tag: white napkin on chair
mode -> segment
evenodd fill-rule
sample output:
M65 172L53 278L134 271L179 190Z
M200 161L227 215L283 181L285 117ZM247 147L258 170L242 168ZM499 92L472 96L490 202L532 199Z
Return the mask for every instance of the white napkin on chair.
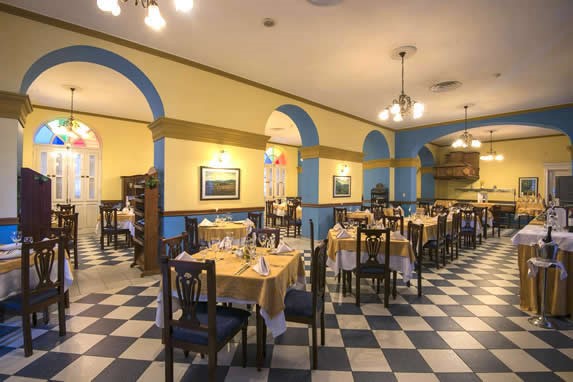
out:
M339 231L344 228L338 223L336 223L333 228L333 230L338 232Z
M0 250L3 251L8 251L18 249L22 248L21 247L21 243L12 243L8 244L0 245Z
M208 227L215 226L215 224L209 220L205 218L204 218L199 225L199 226L204 227Z
M338 233L336 237L339 239L348 238L352 237L350 233L345 229L343 227Z
M281 242L277 248L276 251L276 253L284 253L293 251L293 250L290 246L283 242Z
M265 276L269 275L270 271L269 267L266 262L264 256L260 256L258 262L253 266L253 270L259 274L263 276Z
M175 260L188 261L196 261L194 258L185 251L184 251L176 257Z

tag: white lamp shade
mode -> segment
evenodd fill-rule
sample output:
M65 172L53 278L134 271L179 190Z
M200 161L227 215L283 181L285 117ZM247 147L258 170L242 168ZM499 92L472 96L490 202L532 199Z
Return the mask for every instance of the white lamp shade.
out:
M382 120L387 120L389 117L389 110L387 109L385 109L379 113L378 118Z
M111 12L117 7L119 7L118 1L116 0L97 0L97 5L99 9L105 12Z
M165 21L161 15L159 9L158 5L153 4L148 7L148 14L145 18L145 22L147 25L155 30L159 30L163 28L165 25Z
M473 139L471 142L471 147L477 148L481 147L481 142L478 140Z
M116 4L114 8L111 11L112 15L115 16L119 16L121 12L121 8Z
M393 120L395 122L399 122L403 120L402 114L398 113L394 115Z
M390 109L390 112L395 115L400 113L400 105L397 103L393 103Z
M414 113L419 113L421 115L424 111L424 104L423 104L419 102L415 102L413 106Z
M175 0L175 3L176 11L185 12L189 12L193 8L194 4L193 0Z
M498 154L495 156L495 160L497 161L501 161L504 160L504 156L502 154Z

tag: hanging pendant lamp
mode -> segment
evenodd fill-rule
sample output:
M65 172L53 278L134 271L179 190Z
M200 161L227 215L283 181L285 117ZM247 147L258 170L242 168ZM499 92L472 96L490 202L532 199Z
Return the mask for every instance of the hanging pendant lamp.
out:
M468 105L464 105L465 113L465 117L464 130L463 134L452 143L452 147L457 148L466 148L470 147L474 148L478 148L481 146L481 142L473 137L474 136L467 131L467 115Z
M480 160L489 161L500 161L504 160L504 156L501 154L497 154L493 149L493 132L494 131L490 130L490 150L484 155L480 156Z

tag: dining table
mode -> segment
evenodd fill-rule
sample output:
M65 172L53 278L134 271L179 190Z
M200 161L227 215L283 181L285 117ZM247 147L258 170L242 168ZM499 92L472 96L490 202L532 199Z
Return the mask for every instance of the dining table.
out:
M240 241L244 239L254 226L254 224L246 219L245 220L233 221L222 221L210 222L206 224L202 222L198 227L199 240L210 243L215 241L219 241L227 237L232 237L233 241Z
M543 278L539 273L536 277L531 277L528 260L537 256L537 243L548 234L543 221L533 220L513 236L511 241L517 248L517 263L519 271L520 285L520 308L527 311L538 312L540 303ZM546 308L547 313L556 316L573 315L573 233L562 231L552 231L552 238L559 248L556 259L560 262L567 274L567 278L556 268L550 268L547 273Z
M365 211L353 211L347 212L347 218L350 219L362 219L367 218L367 224L373 224L374 222L374 214L368 210L363 210Z
M135 216L134 212L130 211L126 211L122 210L123 211L118 211L117 216L117 221L118 229L129 229L131 236L134 236L135 228ZM95 231L96 235L100 235L101 225L100 218L98 215Z
M327 260L327 265L337 275L340 270L350 271L354 269L356 265L357 231L354 227L347 230L350 237L338 238L339 230L334 229L330 229L328 233ZM402 235L398 232L392 232L390 239L390 267L391 269L402 273L403 281L406 283L410 281L415 261L415 256L410 242ZM361 237L362 246L361 248L362 262L366 261L368 257L365 252L365 237ZM384 263L384 253L379 253L378 260L380 263Z
M21 250L19 245L15 245L16 248L12 245L0 247L0 300L2 300L16 294L20 293L21 289ZM69 260L66 255L64 267L64 287L66 291L72 285L74 278L72 270L70 266ZM38 282L38 277L34 267L34 254L31 254L30 263L31 264L30 279L31 286L36 286ZM57 277L57 267L55 263L52 269L51 278L55 280Z

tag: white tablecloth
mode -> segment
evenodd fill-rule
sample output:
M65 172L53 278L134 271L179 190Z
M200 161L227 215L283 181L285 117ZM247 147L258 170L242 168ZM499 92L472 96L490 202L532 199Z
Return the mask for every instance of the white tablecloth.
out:
M334 272L336 277L340 269L348 271L355 269L356 263L356 251L340 250L337 254L335 262L329 257L327 260L327 264ZM394 256L390 255L390 269L401 272L403 275L403 280L405 283L410 280L413 269L413 265L408 257L400 256ZM377 258L380 263L384 263L384 255L380 254ZM366 261L368 257L367 253L362 253L362 262Z
M526 226L513 236L511 240L514 245L534 245L541 239L545 237L547 233L547 229L540 225L530 225L532 224ZM565 232L556 232L552 231L552 239L558 246L560 250L568 252L573 252L573 233Z
M21 269L15 269L7 272L0 273L0 300L2 300L13 295L20 293L21 289ZM66 259L64 266L64 286L66 290L72 285L74 278L68 259ZM33 265L30 270L30 286L35 287L38 282L37 274ZM57 277L57 262L54 262L51 277L54 281ZM3 261L10 261L8 260L0 260L0 267Z
M131 236L134 236L134 229L135 231L134 225L131 221L127 220L123 221L118 221L118 229L129 229ZM99 236L100 234L100 222L98 221L96 225L95 233Z

